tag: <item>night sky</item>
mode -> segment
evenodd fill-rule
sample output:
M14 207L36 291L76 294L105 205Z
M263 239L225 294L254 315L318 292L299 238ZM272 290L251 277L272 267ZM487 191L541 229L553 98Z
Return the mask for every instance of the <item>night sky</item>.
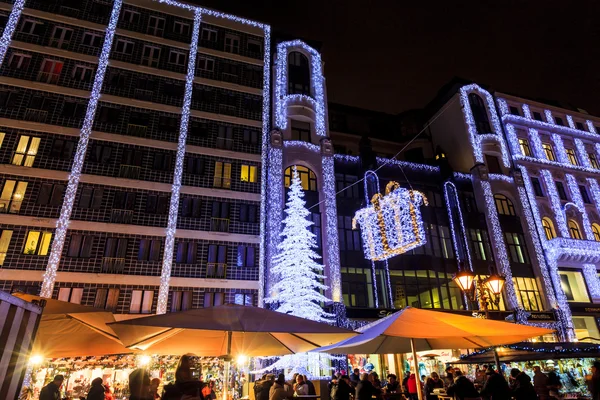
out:
M587 110L591 114L600 116L600 3L596 1L563 0L477 1L372 0L368 1L340 0L255 0L235 1L198 0L200 5L269 23L274 31L321 42L327 82L329 101L391 113L397 113L413 108L421 108L435 96L439 88L455 76L475 81L496 90L535 99L551 99Z

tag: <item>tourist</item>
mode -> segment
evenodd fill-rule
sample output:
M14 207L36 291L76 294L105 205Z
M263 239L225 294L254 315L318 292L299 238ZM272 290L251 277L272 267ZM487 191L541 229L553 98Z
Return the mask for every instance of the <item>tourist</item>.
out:
M353 386L356 386L360 380L360 370L357 368L356 367L351 375L350 373L350 380Z
M600 361L595 361L593 364L591 369L592 373L591 379L588 382L589 391L591 392L592 396L592 400L600 400Z
M296 377L296 383L294 387L294 392L297 396L300 395L308 395L309 393L309 388L305 381L304 380L304 376L299 374Z
M383 392L380 379L378 378L378 374L374 371L370 373L369 372L368 378L369 380L372 384L375 390L375 395L377 399L378 399L382 398Z
M464 376L460 370L454 370L453 376L455 377L454 383L448 387L446 392L448 396L458 398L459 400L463 400L465 398L475 398L480 396L476 389L473 383L465 376Z
M160 399L160 395L158 393L158 389L160 385L161 381L159 378L153 378L151 381L150 388L150 392L153 397L153 399Z
M53 381L49 383L41 389L39 400L60 400L60 389L64 381L64 375L56 375L53 380Z
M287 389L287 385L285 381L285 377L284 374L279 374L277 378L274 382L269 391L269 400L283 400L287 398L291 395Z
M113 393L109 384L107 382L104 386L105 390L104 396L104 400L115 400Z
M491 367L486 372L487 377L484 385L481 391L481 396L487 399L500 400L510 400L511 396L510 389L504 377L498 373Z
M537 396L536 392L531 382L531 379L528 375L516 368L512 368L510 372L511 386L510 386L512 397L516 400L536 400Z
M387 377L388 382L386 385L385 390L387 394L391 393L395 393L400 391L400 383L397 379L397 376L394 374L389 374Z
M351 385L349 377L344 375L338 379L337 384L331 393L332 393L331 400L349 400L352 393L353 393L353 389Z
M369 379L368 373L364 373L360 375L360 380L356 386L355 393L355 400L372 400L373 395L376 395L376 391Z
M425 395L427 400L436 400L438 399L437 395L432 394L435 389L444 389L444 383L436 372L432 372L429 378L427 378L425 384L424 389Z
M92 380L90 389L87 396L87 400L105 400L105 389L103 385L103 379L100 377L98 377Z
M446 373L446 375L444 379L444 384L446 388L453 384L454 382L454 368L452 367L447 367L445 371Z
M164 390L163 399L167 400L168 399L181 399L184 395L191 399L200 399L202 395L201 392L203 386L201 381L194 378L191 371L191 357L183 354L180 359L176 368L175 377L175 383L164 386Z
M548 400L549 396L548 380L548 376L542 372L540 366L536 365L533 367L534 375L533 382L534 388L539 400Z
M202 396L201 398L205 400L216 400L217 396L214 390L215 386L215 381L214 379L210 379L210 381L201 389Z
M148 371L144 369L138 368L132 372L129 376L129 387L130 395L129 400L153 400L150 394L150 377Z
M547 386L549 391L549 395L551 398L558 399L560 395L559 391L563 386L559 376L554 369L554 367L551 367L548 373L548 377Z
M308 395L316 395L316 390L314 384L309 380L308 379L306 375L303 375L303 378L305 382L308 387Z
M295 372L291 380L287 382L289 383L288 384L292 389L292 391L294 391L296 386L297 380L297 376L300 374Z
M407 384L408 397L412 400L417 400L418 398L417 385L417 379L415 374L411 372L407 380ZM421 385L421 383L419 380L418 384Z

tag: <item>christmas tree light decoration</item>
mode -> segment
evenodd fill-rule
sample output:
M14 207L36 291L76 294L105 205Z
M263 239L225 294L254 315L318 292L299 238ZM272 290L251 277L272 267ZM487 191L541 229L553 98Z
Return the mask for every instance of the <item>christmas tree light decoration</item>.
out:
M5 26L1 37L0 38L0 66L2 66L4 59L13 35L25 5L25 0L15 0L12 6L12 9Z
M353 220L353 230L360 226L365 258L374 261L381 261L399 255L426 243L426 239L420 209L420 205L428 205L426 197L420 192L401 188L397 182L391 181L386 187L385 196L378 193L371 198L371 204L357 211ZM368 204L368 192L365 178L365 195Z

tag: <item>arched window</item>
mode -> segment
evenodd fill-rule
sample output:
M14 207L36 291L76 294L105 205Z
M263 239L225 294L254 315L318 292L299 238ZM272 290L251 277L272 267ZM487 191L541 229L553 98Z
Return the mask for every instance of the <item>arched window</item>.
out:
M556 232L553 223L551 219L547 217L542 218L542 223L547 239L550 240L556 237Z
M575 221L571 219L569 220L568 221L568 225L571 238L576 239L582 239L581 232L579 227L576 221Z
M594 235L594 238L595 240L600 242L600 225L596 223L593 223L592 226L592 231Z
M491 127L489 121L487 110L484 103L483 99L478 95L474 93L470 93L468 97L469 98L469 102L474 120L477 129L477 133L481 134L485 134L492 133Z
M304 166L296 165L296 168L304 190L307 191L317 191L317 182L316 177L313 171ZM290 186L293 173L293 166L289 166L285 171L284 178L284 183L286 188Z
M494 197L498 214L503 215L516 216L513 204L507 197L501 194L495 194Z
M310 71L308 58L303 54L299 52L291 52L288 56L288 94L300 94L311 95L310 88Z

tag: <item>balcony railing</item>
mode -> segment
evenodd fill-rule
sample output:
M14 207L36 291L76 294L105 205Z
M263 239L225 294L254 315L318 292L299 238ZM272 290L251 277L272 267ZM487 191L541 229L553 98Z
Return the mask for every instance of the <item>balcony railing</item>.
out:
M19 212L22 202L22 200L0 200L0 213L10 213L15 214Z
M233 146L233 139L220 137L216 137L216 147L220 149L232 150Z
M119 173L119 177L123 178L134 179L139 179L139 178L141 171L141 167L139 166L125 165L121 165L120 168Z
M225 82L236 83L238 83L239 79L238 75L233 74L224 72L222 72L221 75L221 80Z
M144 125L128 124L127 131L128 135L137 136L145 136L147 131L148 127Z
M231 187L231 178L229 177L215 176L213 180L213 187L220 188L230 189Z
M206 278L219 279L226 279L226 276L227 264L221 263L208 263L207 266Z
M152 101L153 95L154 97L154 92L150 90L140 89L136 88L134 92L134 97L139 100L150 101ZM137 125L130 125L133 126L139 126ZM128 128L129 130L129 125Z
M211 228L210 230L214 232L229 232L229 224L230 220L227 218L218 218L212 217L211 220Z
M40 82L51 84L57 84L58 80L59 80L60 74L44 72L39 72L37 76L37 81Z
M219 104L219 114L234 116L236 115L237 109L235 106L223 104Z
M68 48L69 43L70 45L70 40L68 40L52 38L49 42L49 46L52 47L57 48L64 49Z
M125 258L107 257L102 257L102 272L107 273L122 273L125 265Z
M134 212L133 210L119 209L113 209L111 213L111 217L110 221L113 223L121 223L128 224L132 223Z
M48 115L48 111L36 109L28 108L25 111L24 120L34 122L44 123L46 120Z

